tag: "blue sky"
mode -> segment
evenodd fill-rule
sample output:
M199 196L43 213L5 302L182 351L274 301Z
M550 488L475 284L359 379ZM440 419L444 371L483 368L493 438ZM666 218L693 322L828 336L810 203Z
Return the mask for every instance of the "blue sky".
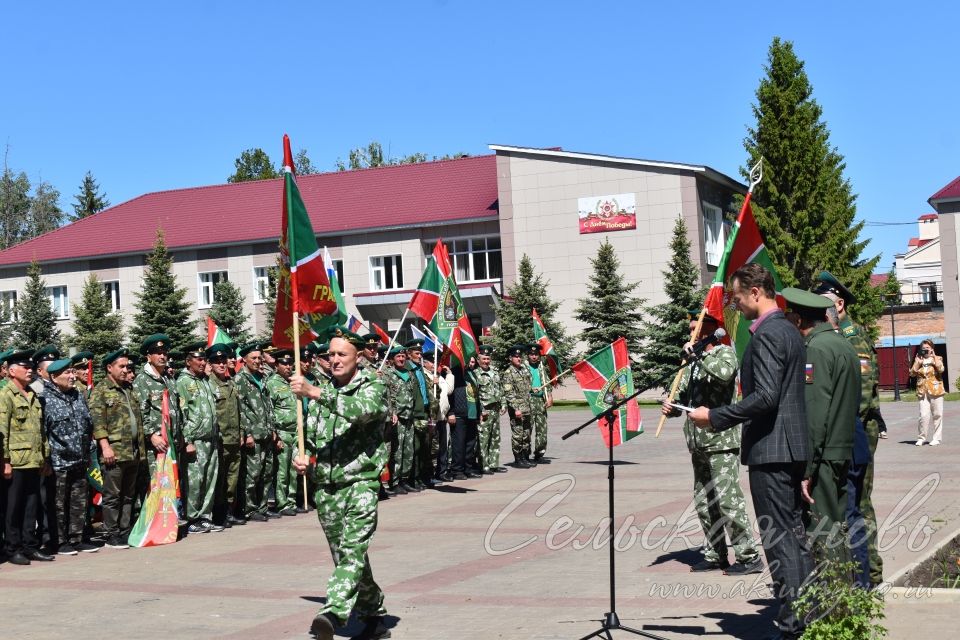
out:
M774 35L793 41L807 71L858 200L858 217L871 222L911 222L931 209L925 200L960 173L956 29L960 10L952 3L711 3L455 1L269 3L219 0L210 2L96 3L17 3L4 8L4 35L0 42L7 78L0 106L0 144L8 145L8 166L52 183L61 193L61 205L68 210L85 172L91 170L114 205L148 191L220 183L233 171L233 161L245 148L262 147L278 161L284 131L321 169L329 169L353 147L378 139L391 154L486 153L488 143L562 147L569 150L703 164L735 176L746 158L742 144L769 44ZM916 227L867 226L868 255L883 254L879 271L886 271Z

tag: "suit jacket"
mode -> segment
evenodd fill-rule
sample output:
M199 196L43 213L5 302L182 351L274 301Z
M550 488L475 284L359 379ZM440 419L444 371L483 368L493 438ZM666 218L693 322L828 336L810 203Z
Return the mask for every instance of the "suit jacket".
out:
M741 460L743 464L752 465L775 463L805 462L810 458L804 382L805 349L803 339L795 326L779 310L774 312L759 325L744 353L741 365L741 385L743 396L741 402L709 410L711 426L714 430L729 429L742 422Z

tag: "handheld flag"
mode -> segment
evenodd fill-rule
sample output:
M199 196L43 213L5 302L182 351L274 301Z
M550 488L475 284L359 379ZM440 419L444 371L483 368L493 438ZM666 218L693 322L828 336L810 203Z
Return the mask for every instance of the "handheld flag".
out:
M573 365L573 371L595 416L601 416L608 408L635 393L630 359L625 339L621 337L611 344L585 359ZM597 422L605 444L608 448L619 445L643 432L639 407L635 397L614 412L613 441L611 446L608 421L602 418Z
M541 347L541 353L545 360L549 375L550 380L557 378L558 374L561 369L554 345L547 335L545 327L536 310L532 308L533 330L534 336L536 343Z
M371 322L371 326L378 335L381 341L385 345L389 345L391 341L390 335L384 330L380 326L373 322Z
M438 346L441 352L443 349L442 345L439 345L439 341L434 339L426 333L420 330L415 326L411 326L410 329L413 337L424 341L422 352L425 353L432 353Z
M231 342L229 335L225 332L214 322L208 314L206 323L207 325L207 347L217 344L227 344Z
M363 325L362 321L352 314L348 314L347 318L346 323L347 328L352 332L357 333L361 333L363 330Z
M332 291L337 305L337 319L335 324L342 325L347 321L347 314L341 288L335 267L332 259L326 246L323 251L323 260L326 267L326 271L330 285Z
M459 362L463 369L466 370L469 359L476 356L477 342L467 316L454 278L447 248L442 240L438 240L415 292L411 299L408 309L426 322L438 339L438 344L444 348L444 358L451 358Z
M151 481L150 489L145 499L138 519L128 536L128 544L134 547L143 547L154 546L176 542L178 530L178 500L180 492L175 446L169 446L166 453L158 453L156 457L156 469ZM161 433L165 442L172 444L168 434L170 422L169 413L169 393L164 389L162 399L161 424Z
M94 384L93 359L92 359L87 362L86 381L86 387L88 394L93 390Z

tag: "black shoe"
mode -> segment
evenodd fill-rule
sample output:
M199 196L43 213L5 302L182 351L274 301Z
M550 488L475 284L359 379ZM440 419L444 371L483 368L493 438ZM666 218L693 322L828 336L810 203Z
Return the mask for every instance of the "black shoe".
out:
M730 566L728 561L725 560L721 561L704 560L689 567L691 572L702 572L725 569Z
M39 550L37 550L26 555L32 561L41 561L45 562L52 561L56 558L52 555L47 554Z
M535 459L532 459L528 458L524 461L531 467L536 467L538 463Z
M311 635L318 640L334 640L334 634L339 622L331 613L320 613L315 616L311 625L310 631Z
M295 507L291 506L283 509L279 512L280 515L285 516L296 516L298 512Z
M273 510L268 510L265 515L269 519L275 519L280 518L282 517L280 512Z
M72 545L68 543L59 546L57 553L58 555L73 556L78 554L78 550Z
M106 543L106 547L107 546L114 549L125 549L129 548L129 544L128 544L126 539L120 535L116 535L111 537Z
M227 522L232 525L241 526L246 524L246 520L243 518L234 516L232 514L227 516Z
M388 497L396 494L395 487L388 485L381 485L380 491Z
M201 525L206 529L211 532L220 532L224 530L224 527L213 523L212 521L205 519L201 520Z
M539 464L550 464L551 460L546 458L542 456L538 456L540 457L535 457L534 460Z
M478 478L482 477L482 474L479 474L473 471L467 471L465 474L467 478Z
M202 525L204 524L198 521L190 524L187 529L189 534L199 534L206 533L210 530Z
M86 542L81 542L75 547L78 552L85 553L94 553L100 550L100 546Z
M482 472L483 475L493 475L494 473L495 472L491 469L484 469Z
M308 509L299 506L297 507L296 508L296 512L299 514L307 513L308 511Z
M31 564L31 560L27 556L20 552L18 552L8 558L8 561L10 564L26 566Z
M438 479L444 482L451 482L454 480L453 476L449 473L443 473L438 476Z
M359 634L351 637L351 640L379 640L392 637L390 629L384 626L382 616L375 616L366 618L364 627Z
M531 465L524 460L522 459L516 459L514 463L515 468L519 468L526 469L531 467Z
M507 467L500 466L493 469L493 472L498 473L504 473L508 471Z
M449 481L444 479L440 477L436 477L431 480L431 488L448 484Z
M420 489L416 484L406 483L402 485L408 492L412 493L416 493L421 491L421 487Z
M764 566L763 562L758 558L750 562L744 563L738 561L724 570L724 575L739 576L753 574L758 574L763 572Z
M457 472L452 474L452 480L456 481L461 480L466 480L467 476L463 473L461 472Z
M247 520L249 521L262 522L266 522L268 519L267 515L260 512L253 512L247 516Z
M401 484L394 487L393 490L397 495L406 495L409 493L407 489Z

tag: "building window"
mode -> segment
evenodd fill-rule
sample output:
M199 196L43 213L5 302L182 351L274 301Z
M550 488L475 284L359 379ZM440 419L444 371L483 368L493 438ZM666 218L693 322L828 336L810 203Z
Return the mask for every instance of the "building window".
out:
M106 281L102 283L104 288L104 293L111 306L111 311L116 312L120 310L120 294L119 281Z
M928 282L926 283L919 283L919 286L921 294L921 300L923 304L935 304L939 302L938 296L937 283L933 282Z
M259 304L265 303L269 297L270 279L269 267L254 267L253 272L253 303Z
M341 293L345 291L344 277L343 270L343 260L332 260L333 267L335 271L337 279Z
M227 272L223 271L216 272L207 272L198 274L199 285L198 288L198 306L201 308L210 308L214 302L214 289L216 284L227 281Z
M498 236L482 237L450 240L445 242L448 250L455 279L459 283L465 283L481 281L498 280L502 278L501 242ZM424 247L427 258L432 254L433 244Z
M371 291L380 291L398 289L403 289L402 266L402 260L400 255L394 255L392 256L379 256L370 258L370 285Z
M0 292L0 302L6 310L8 315L7 322L14 322L18 320L17 311L17 291L13 290Z
M704 242L704 247L705 257L707 265L716 267L718 266L724 250L724 227L722 210L718 207L709 203L703 202Z
M49 297L54 314L57 319L65 319L69 318L69 306L67 286L59 286L57 287L50 287L46 289L47 293Z

